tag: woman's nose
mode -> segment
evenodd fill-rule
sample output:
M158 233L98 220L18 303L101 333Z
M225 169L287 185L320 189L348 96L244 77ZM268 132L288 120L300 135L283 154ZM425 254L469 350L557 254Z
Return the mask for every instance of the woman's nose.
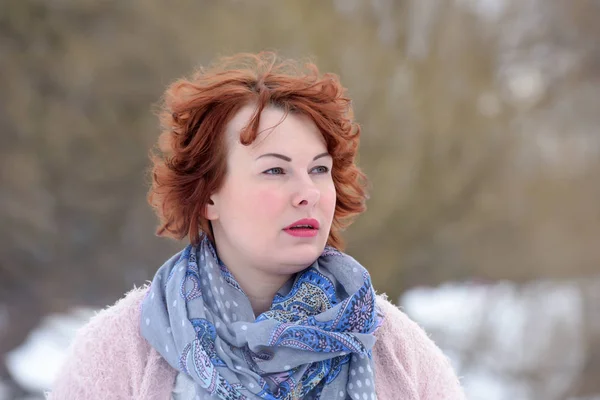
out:
M293 198L293 205L296 207L311 207L315 205L319 200L320 196L320 192L318 188L312 184L305 184L302 189L295 194Z

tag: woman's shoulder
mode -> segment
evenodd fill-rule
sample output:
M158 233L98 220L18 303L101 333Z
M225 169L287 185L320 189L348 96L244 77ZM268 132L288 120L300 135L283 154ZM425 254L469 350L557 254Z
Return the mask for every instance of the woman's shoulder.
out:
M386 340L391 340L407 342L416 341L418 342L424 340L433 343L429 337L423 329L405 313L401 309L400 307L395 305L391 302L386 294L377 294L376 299L376 303L379 309L384 316L384 320L379 330L377 331L376 336L380 337Z
M383 316L383 322L375 334L377 338L376 348L391 350L394 355L400 358L403 363L412 362L415 357L426 356L430 353L433 355L437 353L441 354L441 350L436 346L423 329L397 306L391 303L386 294L378 294L376 298L376 303Z
M133 288L113 304L100 311L89 320L76 334L72 346L72 351L84 352L88 354L96 354L110 362L110 357L131 353L144 353L149 349L149 345L143 338L140 331L141 317L141 304L148 292L148 285L137 288Z
M148 285L137 288L133 288L114 304L105 308L92 317L87 324L82 327L77 336L88 335L99 337L113 333L118 334L120 338L125 332L134 334L139 333L139 329L141 308L141 304L148 291Z
M53 385L52 392L48 394L48 399L111 398L126 398L135 386L134 381L139 381L144 365L149 354L149 344L142 339L140 332L140 305L148 289L144 286L132 290L113 305L104 309L91 318L76 334L61 368ZM116 397L116 393L123 394Z
M374 348L374 357L380 382L379 386L389 386L390 390L400 391L404 398L461 400L465 397L458 379L448 359L423 329L398 307L391 303L385 294L378 294L376 302L384 317L384 321L376 333L377 341Z

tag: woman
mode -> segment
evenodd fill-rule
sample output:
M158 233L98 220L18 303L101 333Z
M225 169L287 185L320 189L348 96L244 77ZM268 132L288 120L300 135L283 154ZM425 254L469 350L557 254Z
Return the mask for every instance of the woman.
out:
M421 329L381 295L376 295L366 269L342 251L341 233L366 207L365 177L354 163L359 141L360 128L353 120L350 102L336 75L321 75L313 64L301 67L292 61L281 61L272 52L226 58L188 79L178 80L167 89L160 117L163 128L158 151L153 157L153 183L148 198L161 220L158 234L179 239L188 238L190 244L160 267L150 285L130 292L116 304L98 314L79 332L50 399L363 399L463 399L462 389L446 358Z

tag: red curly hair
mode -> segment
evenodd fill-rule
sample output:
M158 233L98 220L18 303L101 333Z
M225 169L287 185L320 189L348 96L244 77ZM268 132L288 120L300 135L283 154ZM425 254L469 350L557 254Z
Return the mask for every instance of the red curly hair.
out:
M180 79L170 85L166 90L158 113L162 129L155 151L151 151L152 169L152 183L147 199L161 220L156 235L182 239L188 235L192 244L198 244L202 231L215 243L209 221L203 215L211 195L219 190L225 179L227 153L225 128L234 115L246 104L256 104L257 110L240 136L242 144L249 145L256 139L262 110L269 105L279 107L287 112L300 113L310 117L322 133L329 153L333 159L332 177L337 192L335 212L327 244L343 251L344 244L340 233L353 222L356 217L365 210L367 178L355 164L361 127L353 120L351 102L337 76L333 74L320 74L316 66L310 62L303 65L291 60L283 60L270 51L257 54L243 54L222 58L206 70L202 68L187 79Z

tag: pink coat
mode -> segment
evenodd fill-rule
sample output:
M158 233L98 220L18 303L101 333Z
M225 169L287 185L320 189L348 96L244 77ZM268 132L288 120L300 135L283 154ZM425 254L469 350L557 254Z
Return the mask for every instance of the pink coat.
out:
M148 287L142 287L131 291L114 305L100 312L78 332L63 366L54 384L52 392L47 394L49 400L118 399L153 400L170 400L177 372L146 341L140 334L140 306ZM373 350L375 365L375 383L378 400L461 400L465 398L458 380L448 360L422 329L386 299L385 295L377 295L377 301L385 316L385 321L376 333L377 341Z

